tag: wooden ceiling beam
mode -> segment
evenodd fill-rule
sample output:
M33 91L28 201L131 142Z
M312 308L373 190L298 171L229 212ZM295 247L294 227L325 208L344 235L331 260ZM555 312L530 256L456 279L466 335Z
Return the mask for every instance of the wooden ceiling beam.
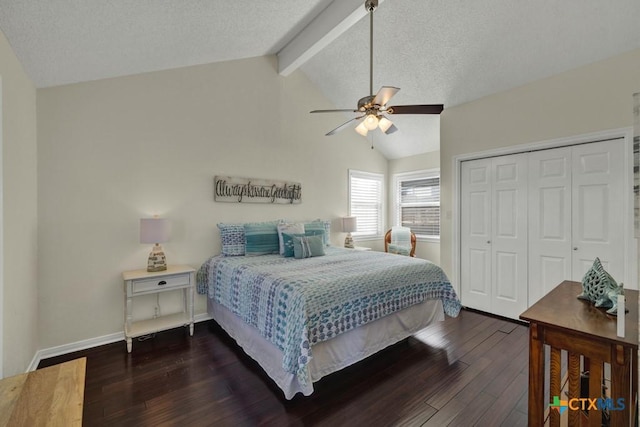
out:
M293 72L361 19L367 15L363 0L335 0L319 14L281 50L277 53L278 63L278 71L280 75L287 76ZM380 4L385 0L379 0Z

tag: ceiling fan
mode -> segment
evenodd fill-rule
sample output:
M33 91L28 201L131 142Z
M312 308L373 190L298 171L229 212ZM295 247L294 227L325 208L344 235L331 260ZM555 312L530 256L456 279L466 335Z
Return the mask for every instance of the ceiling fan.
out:
M387 135L399 130L386 115L405 114L440 114L443 109L443 104L421 105L409 105L387 106L388 101L400 90L400 88L389 86L384 86L379 90L377 94L373 95L373 13L378 5L378 0L365 0L364 6L369 14L370 22L370 78L369 95L360 99L357 104L357 109L342 109L314 110L309 113L324 113L347 112L358 113L357 117L351 119L332 130L327 133L326 136L333 135L346 127L353 122L358 120L362 120L354 129L363 136L367 136L368 131L374 130L378 128Z

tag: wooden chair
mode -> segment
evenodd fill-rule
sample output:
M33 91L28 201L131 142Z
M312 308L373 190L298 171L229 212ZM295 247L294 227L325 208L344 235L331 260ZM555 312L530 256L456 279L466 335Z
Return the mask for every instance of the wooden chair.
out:
M412 231L411 233L411 248L409 256L414 257L415 257L416 241L416 236ZM385 243L384 248L385 252L388 252L388 247L390 243L391 245L391 229L389 229L385 234L384 241Z

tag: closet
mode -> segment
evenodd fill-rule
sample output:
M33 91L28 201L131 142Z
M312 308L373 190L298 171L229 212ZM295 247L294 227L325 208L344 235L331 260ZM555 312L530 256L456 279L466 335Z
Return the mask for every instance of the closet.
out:
M580 281L597 256L614 278L623 278L625 273L624 238L624 144L621 139L466 161L461 163L460 238L461 258L460 263L461 299L464 306L508 317L515 318L563 280L569 279Z

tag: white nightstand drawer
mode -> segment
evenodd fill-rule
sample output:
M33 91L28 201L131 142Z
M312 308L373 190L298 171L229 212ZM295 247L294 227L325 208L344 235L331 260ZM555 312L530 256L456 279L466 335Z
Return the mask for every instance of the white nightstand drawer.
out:
M153 278L133 280L132 283L132 293L134 294L144 292L153 291L186 286L190 285L190 274L179 274L181 275L176 275Z

